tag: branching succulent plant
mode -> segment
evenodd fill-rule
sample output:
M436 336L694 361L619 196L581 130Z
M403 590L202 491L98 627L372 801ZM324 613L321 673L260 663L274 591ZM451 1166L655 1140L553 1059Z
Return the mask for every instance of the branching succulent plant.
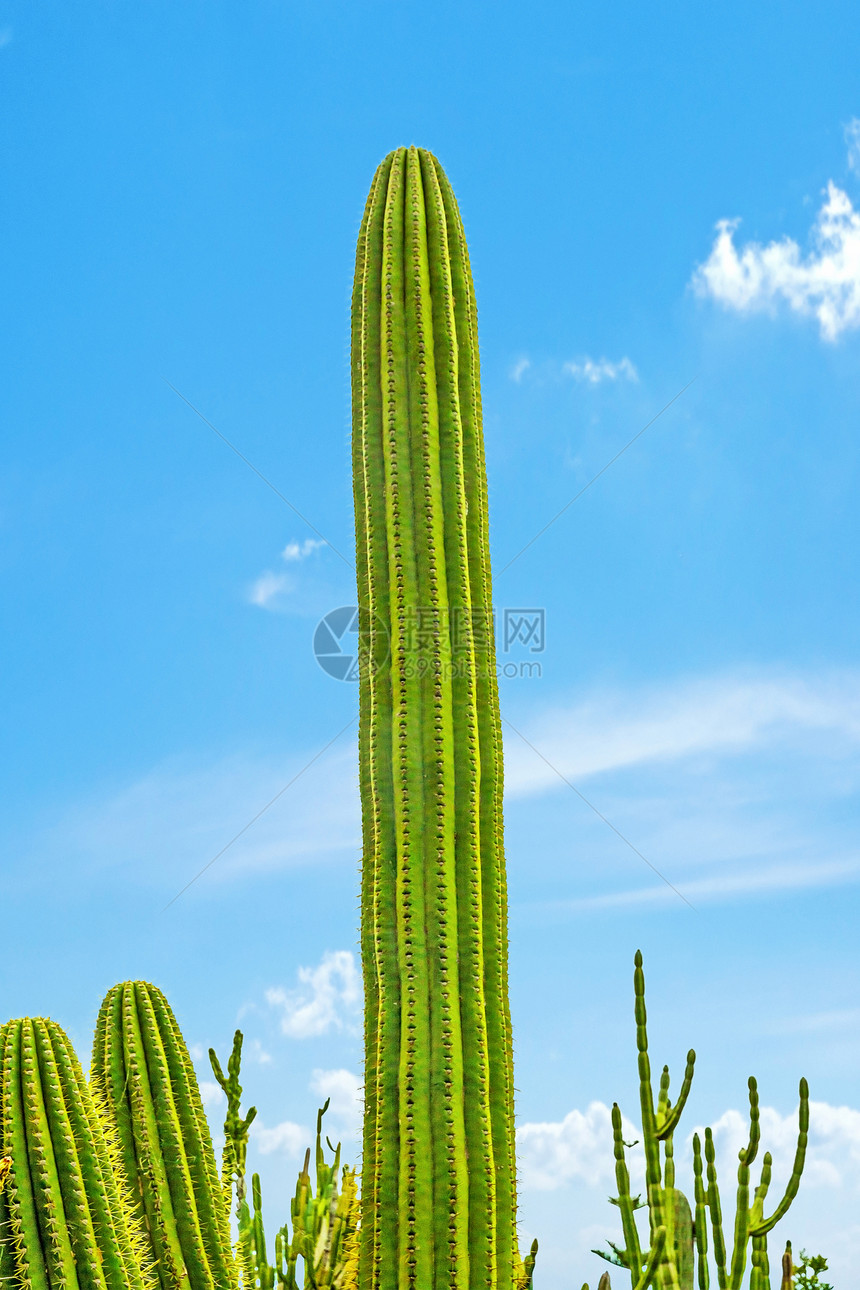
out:
M611 1254L593 1251L629 1272L634 1290L645 1290L647 1269L652 1268L653 1284L664 1290L693 1290L695 1274L699 1290L709 1290L708 1231L709 1220L719 1290L740 1290L746 1269L748 1248L751 1244L750 1290L771 1290L766 1236L787 1211L798 1189L805 1159L809 1118L808 1088L805 1079L800 1081L799 1131L795 1158L783 1198L766 1219L763 1210L771 1179L771 1153L764 1154L760 1181L750 1205L750 1167L757 1153L760 1138L758 1093L755 1078L749 1078L750 1131L748 1145L739 1154L737 1199L732 1252L729 1259L724 1233L712 1130L705 1128L705 1169L699 1135L693 1135L694 1219L687 1198L675 1186L673 1137L691 1089L696 1052L689 1050L682 1084L675 1105L669 1099L670 1077L667 1065L663 1067L656 1107L654 1102L648 1046L644 975L640 951L635 956L634 987L640 1097L651 1249L643 1254L634 1214L646 1205L637 1197L631 1197L620 1106L613 1104L612 1119L617 1195L611 1202L620 1208L624 1247L610 1243Z
M295 1196L291 1205L292 1237L286 1223L275 1235L275 1264L268 1261L262 1214L261 1184L258 1174L252 1175L252 1206L247 1201L245 1171L249 1128L257 1113L253 1106L243 1118L241 1111L242 1086L239 1082L243 1032L236 1030L226 1077L213 1049L208 1050L213 1072L227 1099L222 1180L229 1203L234 1185L238 1226L237 1257L241 1269L243 1290L291 1290L298 1290L297 1265L300 1257L303 1262L305 1286L343 1290L355 1290L357 1283L359 1203L356 1172L345 1164L339 1179L340 1143L336 1148L326 1139L335 1156L332 1164L327 1164L322 1146L322 1120L329 1104L328 1100L318 1113L315 1150L316 1186L312 1191L309 1172L310 1148L298 1178Z
M475 299L462 223L451 186L434 155L412 146L389 153L374 176L358 240L353 301L353 447L361 672L359 754L363 825L361 937L365 995L365 1080L360 1277L361 1290L509 1289L531 1275L518 1256L511 1021L508 1001L506 884L502 827L502 742L496 678Z

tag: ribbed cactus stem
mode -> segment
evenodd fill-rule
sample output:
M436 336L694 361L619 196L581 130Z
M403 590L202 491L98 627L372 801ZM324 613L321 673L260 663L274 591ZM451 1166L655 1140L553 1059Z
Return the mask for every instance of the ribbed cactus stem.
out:
M363 827L361 934L365 995L365 1080L360 1277L362 1290L510 1288L521 1267L517 1255L511 1026L508 1001L506 888L502 835L502 747L495 664L475 300L463 227L451 187L435 156L414 147L389 153L374 176L359 235L353 301L353 452L361 661L359 750Z
M121 984L109 991L98 1014L90 1081L119 1140L121 1165L133 1194L139 1198L139 1213L150 1244L162 1290L234 1290L237 1281L229 1234L229 1203L217 1171L211 1139L191 1058L165 996L155 987L140 981Z
M62 1028L48 1019L11 1020L0 1029L0 1059L2 1063L2 1154L12 1160L3 1198L2 1265L7 1275L11 1263L15 1268L14 1283L23 1290L148 1290L149 1276L143 1239L132 1213L131 1200L116 1175L116 1146L106 1133L77 1058Z
M764 1218L762 1214L763 1204L754 1206L753 1211L750 1216L750 1231L753 1236L766 1235L786 1213L797 1194L804 1165L808 1141L809 1115L809 1092L807 1080L803 1077L799 1083L798 1139L791 1173L783 1197L770 1217Z
M713 1136L710 1127L705 1128L705 1155L708 1185L707 1196L713 1234L714 1256L717 1272L719 1290L727 1290L728 1282L726 1268L727 1253L723 1231L721 1202L716 1170Z
M695 1214L695 1241L697 1256L697 1270L698 1290L709 1290L708 1244L707 1229L707 1198L703 1178L703 1164L701 1142L698 1134L694 1132L693 1140L694 1192Z
M632 1283L639 1276L643 1263L640 1241L635 1219L634 1203L630 1191L629 1171L626 1164L623 1135L622 1117L619 1105L615 1102L612 1107L611 1118L613 1133L613 1147L615 1162L615 1174L618 1193L616 1200L620 1210L625 1245L624 1254L628 1268L630 1269Z

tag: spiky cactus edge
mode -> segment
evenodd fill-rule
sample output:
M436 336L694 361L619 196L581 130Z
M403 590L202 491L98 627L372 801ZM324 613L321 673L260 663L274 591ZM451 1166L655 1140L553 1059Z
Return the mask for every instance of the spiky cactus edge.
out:
M191 1058L169 1004L161 991L145 982L135 981L117 985L106 995L97 1018L90 1081L119 1142L119 1162L132 1193L137 1197L139 1214L163 1290L236 1290L238 1282L229 1233L229 1201L224 1194L216 1167L212 1143Z
M502 745L495 661L475 299L463 226L452 189L437 159L412 146L389 153L375 174L359 234L352 311L353 452L361 661L359 753L363 827L361 938L365 995L365 1063L360 1284L363 1290L511 1289L527 1272L518 1256L511 1022L508 1002L506 884L502 832Z
M133 1213L131 1198L118 1175L118 1148L103 1123L70 1042L58 1024L45 1018L11 1020L0 1028L0 1061L2 1065L2 1154L7 1177L0 1201L0 1273L4 1283L25 1290L150 1290L151 1268L143 1235Z

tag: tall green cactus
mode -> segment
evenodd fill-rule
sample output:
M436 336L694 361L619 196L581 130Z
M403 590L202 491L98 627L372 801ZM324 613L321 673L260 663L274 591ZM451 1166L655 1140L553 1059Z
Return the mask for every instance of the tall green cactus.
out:
M175 1018L162 992L140 981L118 984L107 994L98 1015L90 1080L105 1114L117 1133L121 1168L138 1202L139 1215L149 1241L162 1290L235 1290L237 1279L229 1234L229 1202L220 1183L210 1135L191 1059Z
M20 1290L149 1290L150 1274L143 1237L133 1215L131 1200L116 1173L117 1147L105 1130L76 1056L62 1028L47 1018L11 1020L0 1028L0 1061L2 1065L2 1151L9 1173L2 1196L2 1225L0 1229L0 1269L5 1284L13 1284Z
M363 828L361 939L365 995L365 1087L360 1274L361 1290L511 1288L524 1271L518 1257L511 1022L508 1002L506 882L502 832L502 745L495 662L475 299L463 226L451 186L434 155L411 146L391 152L377 168L358 238L352 317L353 453L361 662L359 751Z

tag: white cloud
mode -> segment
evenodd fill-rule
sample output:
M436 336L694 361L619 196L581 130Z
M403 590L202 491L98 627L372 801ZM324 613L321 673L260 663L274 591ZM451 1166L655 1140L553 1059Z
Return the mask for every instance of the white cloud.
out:
M332 1030L354 1029L354 1019L360 1007L362 994L360 973L352 953L348 951L326 951L317 967L300 967L298 971L300 987L291 991L277 986L266 991L266 998L269 1004L282 1010L281 1027L284 1034L292 1038L306 1038L325 1034Z
M847 159L849 168L854 172L860 174L860 118L854 117L844 128L844 135L848 150Z
M246 1053L247 1057L252 1061L263 1066L272 1062L272 1056L263 1046L259 1039L255 1038L247 1048Z
M199 1089L204 1108L208 1111L221 1108L225 1105L226 1101L224 1093L219 1084L213 1080L201 1080L199 1083Z
M261 608L267 609L272 608L277 599L291 590L294 584L292 579L287 574L278 574L271 571L266 571L255 580L248 592L248 598L249 602Z
M313 1139L309 1130L291 1121L285 1121L268 1128L258 1118L251 1126L250 1135L262 1155L277 1153L291 1157L302 1157Z
M605 380L614 381L622 377L633 382L638 381L638 373L629 358L624 357L617 362L612 362L605 358L594 360L586 356L579 360L566 362L563 366L563 371L578 381L585 381L592 384L597 384Z
M580 1178L596 1188L614 1187L614 1159L610 1107L595 1100L584 1112L574 1109L558 1122L526 1123L517 1129L517 1150L524 1188L540 1191L556 1190ZM808 1149L801 1188L860 1188L860 1110L811 1101ZM761 1144L758 1163L768 1150L774 1159L771 1195L780 1196L790 1174L796 1148L798 1128L797 1109L785 1115L770 1107L760 1106ZM730 1109L712 1123L718 1177L722 1190L730 1190L736 1181L739 1149L747 1144L749 1129L748 1112ZM644 1155L641 1130L622 1114L622 1127L625 1143L637 1142L625 1152L634 1194L644 1186ZM697 1125L688 1132L683 1153L675 1146L680 1188L685 1190L687 1168L692 1180L692 1138L696 1131L703 1141L704 1125Z
M282 559L287 562L302 561L319 549L329 544L323 539L306 539L303 543L296 540L290 541L281 553Z
M520 357L512 366L510 370L510 377L516 384L520 382L524 374L531 366L531 362L529 358L525 357Z
M860 326L860 217L847 194L830 181L810 235L812 248L805 257L796 242L788 237L762 245L750 241L738 251L733 238L740 219L722 219L716 224L717 234L708 260L693 273L692 286L699 296L712 298L738 313L767 312L773 314L780 302L799 315L817 319L823 339L833 342L845 331Z
M832 1106L826 1103L811 1101L808 1146L800 1189L845 1189L860 1192L860 1111L844 1106ZM797 1143L798 1119L796 1109L784 1116L772 1108L764 1106L760 1108L761 1142L757 1164L753 1168L753 1178L757 1182L764 1152L769 1151L773 1158L773 1180L769 1195L775 1199L780 1197L790 1175ZM747 1144L749 1132L748 1111L729 1110L712 1124L719 1183L722 1190L737 1180L738 1151ZM695 1130L702 1138L704 1126L699 1126L688 1134L686 1141L687 1154L692 1155L692 1137Z
M517 1130L517 1154L524 1188L545 1191L557 1189L577 1178L601 1188L614 1182L613 1138L610 1107L603 1103L594 1101L585 1112L572 1109L561 1122L540 1122L523 1124ZM644 1176L644 1156L641 1145L628 1152L628 1165L634 1190L640 1173ZM641 1136L630 1121L622 1115L622 1125L625 1141L630 1142Z
M360 1076L344 1068L327 1070L323 1069L313 1069L309 1088L320 1100L321 1106L327 1098L331 1101L325 1117L331 1117L337 1122L337 1132L355 1139L359 1135L362 1123L363 1107L362 1081ZM323 1122L325 1128L327 1118Z
M523 732L547 760L543 761L514 734L506 734L506 789L511 796L532 795L560 785L558 773L578 781L593 775L649 762L669 761L707 753L739 753L795 732L826 731L856 744L860 739L860 674L846 673L830 677L770 676L726 677L684 681L625 694L597 693L571 708L547 712Z
M247 598L250 603L264 609L275 610L281 608L285 596L296 590L297 584L296 579L290 574L265 570L253 583L247 592ZM291 540L281 552L281 559L290 566L300 563L328 544L324 539L307 539L303 541Z

